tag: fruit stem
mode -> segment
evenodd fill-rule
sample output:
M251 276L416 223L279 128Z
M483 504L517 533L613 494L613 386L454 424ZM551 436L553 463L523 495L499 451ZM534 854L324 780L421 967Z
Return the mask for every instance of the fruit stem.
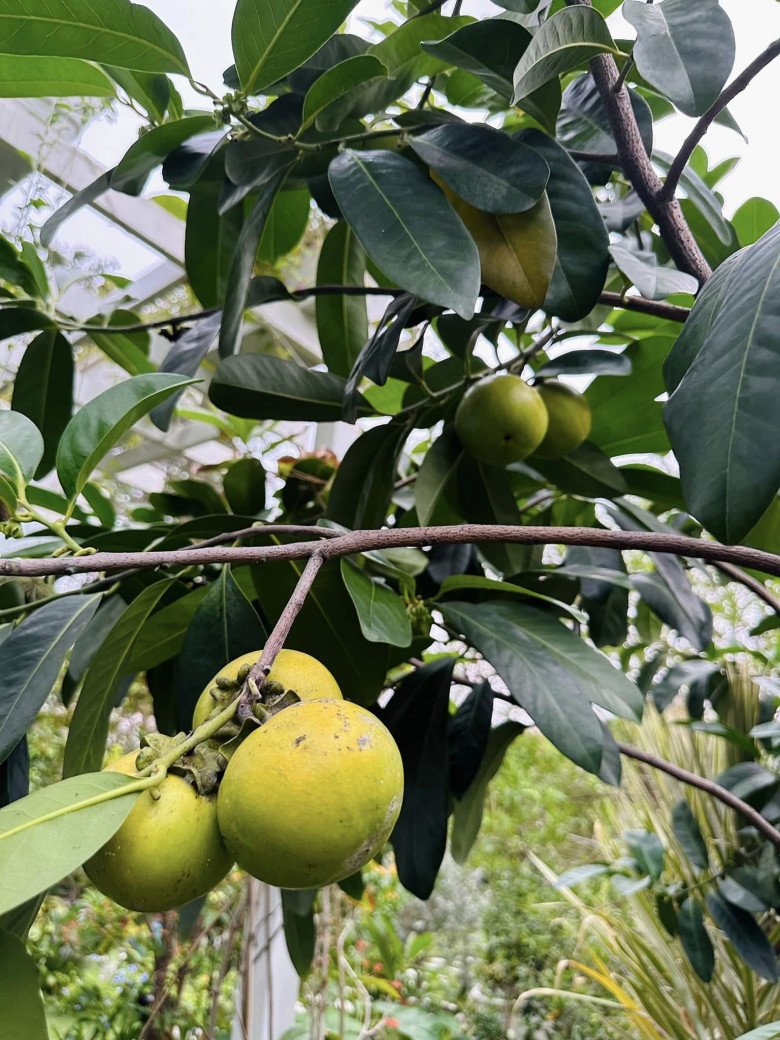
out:
M168 768L190 751L211 737L236 715L239 700L237 696L218 715L208 719L189 733L182 741L173 747L170 751L156 759L148 766L139 772L139 777L147 777L152 775L154 771L161 772L163 777L167 774Z

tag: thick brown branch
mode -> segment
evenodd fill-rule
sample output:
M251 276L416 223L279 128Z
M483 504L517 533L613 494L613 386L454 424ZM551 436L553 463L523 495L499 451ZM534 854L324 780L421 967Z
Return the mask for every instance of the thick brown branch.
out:
M759 72L780 55L780 38L771 44L760 54L728 85L705 113L700 117L683 143L669 169L662 189L661 198L665 200L673 198L675 190L695 148L719 114L734 98L746 88Z
M463 524L448 526L353 531L322 541L299 542L261 547L233 546L190 547L181 549L143 552L101 553L76 557L0 559L0 575L37 576L118 571L131 567L143 569L211 564L239 563L248 564L283 560L306 559L314 555L329 559L373 550L396 547L420 547L436 544L459 544L490 541L529 545L562 544L658 552L729 563L780 576L780 555L741 546L728 546L712 541L668 533L610 530L598 528L577 527Z
M777 847L780 848L780 832L754 808L725 788L714 782L667 761L655 755L627 744L617 743L621 754L641 762L667 774L685 784L702 790L737 812Z
M686 321L690 312L687 308L659 301L646 300L640 297L626 296L612 292L602 292L599 299L601 303L608 304L613 307L647 314L661 318L682 323Z
M712 561L712 565L724 575L748 588L777 614L780 615L780 602L762 582L739 568L727 562L721 561Z
M711 274L711 268L700 250L676 200L661 198L663 185L646 152L627 89L623 86L616 89L619 78L617 66L612 54L600 54L590 61L590 68L607 112L623 170L657 224L670 255L680 270L690 273L703 284ZM565 0L571 6L592 6L590 0Z

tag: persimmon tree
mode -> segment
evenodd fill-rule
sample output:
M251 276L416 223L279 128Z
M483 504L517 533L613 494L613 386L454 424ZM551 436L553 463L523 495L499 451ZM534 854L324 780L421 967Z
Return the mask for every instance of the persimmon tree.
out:
M682 691L692 720L713 719L723 688L724 649L713 642L712 612L699 593L708 584L740 583L765 610L757 634L777 628L780 533L777 386L780 369L780 229L772 203L751 198L727 220L717 186L730 164L710 165L701 142L713 121L740 132L726 105L780 52L778 40L733 79L734 33L717 0L626 1L622 9L637 38L614 39L607 22L616 1L502 0L500 14L476 19L465 2L399 2L365 37L342 30L356 0L237 0L232 32L235 61L221 85L196 82L178 40L156 15L125 0L0 0L0 95L116 97L146 114L145 130L117 164L47 219L35 244L0 241L0 336L28 342L0 426L0 492L5 536L34 538L22 554L6 546L0 652L0 955L31 1038L46 1035L24 940L45 892L109 841L140 795L232 718L251 719L265 677L282 645L305 651L329 667L347 698L374 708L393 733L404 760L406 795L391 841L401 883L423 899L431 893L449 836L461 862L477 834L486 788L509 744L532 722L564 755L610 784L620 784L621 756L633 756L711 794L735 813L739 846L707 851L685 800L674 823L701 872L697 891L663 891L652 834L636 847L635 869L656 884L674 941L706 977L707 928L721 928L752 971L775 982L779 779L768 760L778 735L771 695L761 702L763 724L751 734L718 733L742 743L744 762L728 776L703 778L614 739L614 719L640 720L647 696L663 709ZM186 268L196 308L148 322L123 312L80 323L61 306L48 252L63 221L108 190L138 195L158 168L171 189L186 195ZM195 384L206 386L212 418L228 438L278 420L359 424L361 432L341 460L321 451L279 466L285 485L271 502L262 463L246 455L223 467L219 479L181 479L119 519L94 480L99 462L146 416L162 431L187 421L182 405ZM531 454L502 468L465 451L454 427L463 394L498 371L540 387L561 379L584 389L592 424L587 439L560 459ZM146 675L159 731L172 739L137 779L101 772L110 716L131 676ZM313 299L322 360L316 364L246 346L246 315L273 301ZM72 705L61 782L28 795L26 731L53 690ZM264 645L236 701L192 731L192 708L212 676L231 660ZM117 366L117 384L74 411L74 336L88 334ZM315 284L287 284L270 273L313 223L322 228ZM653 149L654 125L676 111L695 120L677 156ZM450 702L461 659L492 664L497 681L479 681L455 711ZM163 329L171 346L160 367L150 362L145 335ZM524 708L528 719L491 726L496 699ZM426 660L434 623L459 649ZM184 77L203 100L200 110L184 109L175 84ZM777 663L742 635L759 675ZM367 298L378 297L385 311L370 330ZM85 575L76 589L57 584L64 575Z

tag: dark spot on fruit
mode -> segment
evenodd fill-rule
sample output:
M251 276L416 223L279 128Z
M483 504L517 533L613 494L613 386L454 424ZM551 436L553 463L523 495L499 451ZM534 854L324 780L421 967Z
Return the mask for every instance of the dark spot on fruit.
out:
M294 746L298 746L303 742L306 740L306 735L299 735L294 741Z
M357 743L359 748L364 748L370 745L371 742L370 737L364 735L359 737Z
M507 433L503 435L502 439L504 443L509 443L512 439L512 435L509 433Z

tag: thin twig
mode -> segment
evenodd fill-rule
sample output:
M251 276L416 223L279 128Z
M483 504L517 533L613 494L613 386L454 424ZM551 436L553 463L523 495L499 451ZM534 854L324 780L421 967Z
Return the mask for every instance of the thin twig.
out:
M660 301L654 301L632 296L627 296L612 292L605 292L600 293L599 301L616 308L643 313L677 322L684 323L690 314L690 309Z
M771 44L748 65L722 92L709 108L698 120L680 148L667 173L660 198L666 200L673 198L677 186L694 150L720 112L740 93L746 88L759 72L780 55L780 38Z
M712 566L731 579L741 584L750 590L776 613L780 616L780 600L759 580L737 567L727 562L719 561L712 561Z
M332 559L373 550L400 547L421 547L437 544L460 544L484 541L526 545L576 545L657 552L730 563L780 577L780 555L739 545L723 545L715 541L664 532L610 530L604 528L519 525L460 524L449 526L360 530L339 534L322 542L300 542L258 547L238 546L201 548L197 546L181 549L142 552L98 553L78 557L18 558L0 559L0 574L12 576L35 576L117 571L130 567L144 569L211 564L240 563L246 564L285 560L306 559L315 556Z
M644 750L619 742L617 746L621 754L641 762L667 774L683 783L702 790L737 812L778 848L780 848L780 832L754 808L725 788L713 781L700 776Z
M646 151L626 87L615 90L619 75L613 54L599 54L590 61L590 68L608 115L623 170L658 226L669 253L679 269L693 275L703 284L712 272L687 223L676 199L660 198L663 186ZM565 0L569 6L592 6L591 0Z

